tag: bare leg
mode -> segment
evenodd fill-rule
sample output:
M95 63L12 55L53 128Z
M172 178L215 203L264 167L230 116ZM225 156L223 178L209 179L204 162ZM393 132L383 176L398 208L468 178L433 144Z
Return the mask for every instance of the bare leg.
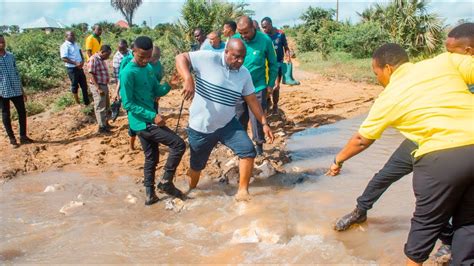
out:
M197 171L190 168L187 173L190 178L189 181L189 190L196 188L197 185L199 181L200 177L201 171Z
M424 263L417 263L408 258L407 257L407 261L406 265L409 266L420 266Z
M251 176L254 163L254 158L242 158L239 162L239 167L240 179L239 188L237 193L235 197L236 201L249 201L251 198L248 189L250 178Z
M133 150L135 149L135 146L136 136L131 136L130 139L130 149Z

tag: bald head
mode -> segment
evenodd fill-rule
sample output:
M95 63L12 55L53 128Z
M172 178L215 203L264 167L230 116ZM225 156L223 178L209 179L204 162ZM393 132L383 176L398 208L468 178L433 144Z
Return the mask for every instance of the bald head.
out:
M240 34L243 40L247 42L251 40L255 37L256 31L255 27L254 26L253 21L250 17L246 16L243 16L239 18L237 25L237 30Z
M72 31L67 31L66 30L65 35L66 40L72 43L74 43L76 41L75 37L75 33Z
M227 43L227 45L225 51L225 60L230 69L237 70L241 67L244 61L244 59L246 55L246 47L242 40L235 38L231 38Z

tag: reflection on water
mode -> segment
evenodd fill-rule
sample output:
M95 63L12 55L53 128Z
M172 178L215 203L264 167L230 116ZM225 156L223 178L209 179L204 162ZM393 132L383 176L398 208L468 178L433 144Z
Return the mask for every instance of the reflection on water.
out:
M401 137L391 132L362 155L344 164L344 174L335 178L322 175L334 156L361 122L357 119L306 131L295 135L288 145L294 161L287 166L289 173L277 175L263 180L255 180L250 188L254 197L251 203L234 203L235 184L227 185L206 179L192 195L194 199L186 201L182 212L167 211L164 201L150 207L144 207L142 187L134 183L132 177L106 178L99 173L85 171L80 173L62 172L52 172L31 176L19 177L1 186L0 197L0 262L21 263L277 263L404 263L402 248L407 232L414 201L410 187L411 178L407 177L391 187L370 213L368 222L352 231L341 233L334 232L331 225L337 217L353 209L356 199L373 173L381 167L391 153L401 141ZM72 201L79 204L60 213L59 210ZM178 185L185 188L184 180L179 178ZM49 192L42 192L50 185Z

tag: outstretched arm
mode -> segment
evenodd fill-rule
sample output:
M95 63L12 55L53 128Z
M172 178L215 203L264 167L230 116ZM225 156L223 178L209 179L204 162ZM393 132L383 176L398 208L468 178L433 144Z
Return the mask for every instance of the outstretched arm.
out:
M372 145L376 141L372 139L368 139L364 137L358 133L355 133L346 145L336 156L333 163L330 168L326 175L334 176L339 174L342 167L343 162L360 153Z

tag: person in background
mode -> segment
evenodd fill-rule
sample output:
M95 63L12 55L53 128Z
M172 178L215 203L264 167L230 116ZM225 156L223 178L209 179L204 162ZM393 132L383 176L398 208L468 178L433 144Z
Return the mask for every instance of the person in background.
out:
M257 20L253 20L252 23L253 21L253 25L256 30L257 31L261 31L261 29Z
M263 32L269 36L273 43L277 58L278 70L278 75L273 88L272 93L272 113L277 115L278 111L278 106L280 91L280 86L282 79L282 65L286 54L288 63L291 63L291 58L287 40L285 35L283 31L279 30L273 26L271 18L266 17L261 20L261 25Z
M169 154L163 169L164 169L162 180L157 186L158 189L171 196L185 199L185 195L177 188L173 185L173 177L185 151L186 145L183 139L166 126L166 120L157 111L154 106L157 98L163 96L169 92L169 88L165 88L159 84L149 63L153 53L153 42L148 36L140 36L135 40L134 47L134 59L126 65L120 76L121 88L120 92L124 107L127 111L130 127L139 137L145 156L144 171L145 201L145 205L150 205L156 203L159 199L156 195L154 186L155 182L156 169L159 159L159 145L161 144L169 147Z
M127 56L130 52L127 41L123 39L122 38L119 42L117 49L117 52L114 54L112 62L113 71L112 76L118 84L118 79L119 75L120 67L121 62L125 56Z
M86 62L95 54L101 49L102 43L101 37L102 31L102 29L100 25L96 24L93 26L93 30L92 34L87 37L85 42L86 58Z
M91 75L90 81L91 85L91 91L93 95L94 101L94 109L99 128L98 132L102 134L110 132L110 127L108 123L108 111L110 107L109 90L108 91L109 76L108 67L106 61L110 56L112 51L110 45L102 45L100 51L90 57L88 64L89 68L89 72Z
M26 144L33 143L33 140L27 136L27 118L25 104L27 97L23 89L20 78L14 55L6 50L6 41L3 35L0 34L0 107L2 110L2 119L5 130L9 138L10 143L14 149L15 148L19 147L13 131L11 123L10 102L13 103L17 111L19 117L20 137L20 144Z
M197 28L193 31L193 35L196 43L191 46L191 51L199 51L202 45L206 39L206 35L202 28Z
M201 50L208 50L216 52L223 52L225 48L226 44L221 40L221 34L219 31L216 31L209 33L206 40L201 47L200 51Z
M271 39L265 34L255 29L251 18L247 16L243 16L238 20L237 27L238 32L234 37L242 40L246 47L247 54L244 61L244 65L250 72L255 90L256 97L265 112L267 108L267 92L270 93L275 85L278 67L276 60L276 54ZM249 109L247 104L242 97L236 105L236 115L239 121L246 130L248 126L249 118L252 125L252 137L256 145L256 149L257 155L263 155L263 143L265 143L263 128L261 124ZM269 70L268 80L266 74L266 69L267 65Z
M237 29L237 25L235 21L233 21L229 20L231 21L226 21L223 26L223 34L226 39L225 41L227 42L233 35L235 35Z
M88 94L88 90L87 79L85 75L83 70L84 62L84 58L80 46L76 42L76 37L74 31L66 31L65 36L66 40L60 47L60 54L61 58L65 63L66 68L68 76L71 82L71 91L77 104L80 104L78 93L78 89L80 85L82 93L83 99L83 103L88 106L90 102Z

